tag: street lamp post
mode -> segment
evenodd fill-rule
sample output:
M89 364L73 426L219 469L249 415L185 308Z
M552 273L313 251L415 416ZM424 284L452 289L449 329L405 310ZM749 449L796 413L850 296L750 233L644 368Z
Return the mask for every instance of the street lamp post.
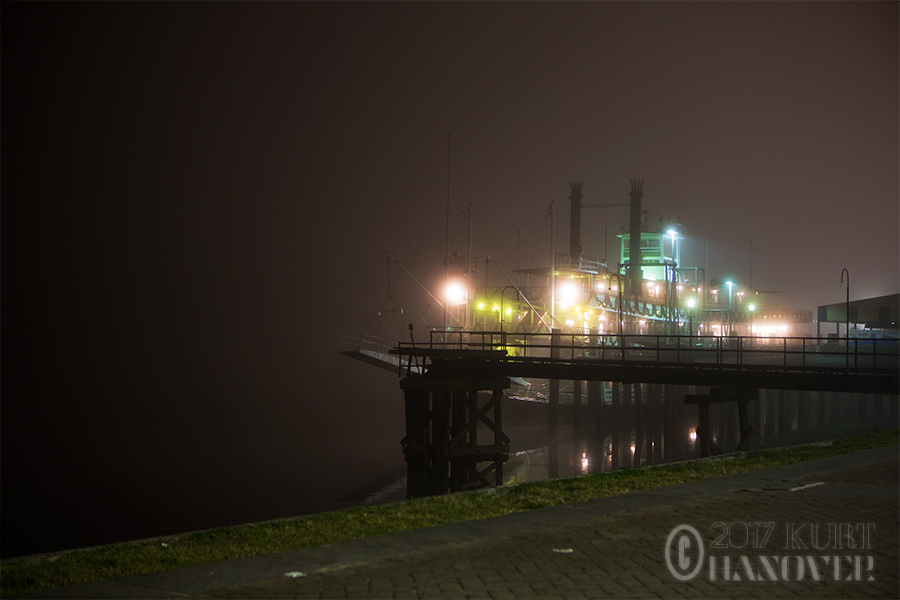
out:
M844 273L848 274L847 275L846 301L845 308L846 336L845 349L845 358L847 366L849 366L849 347L850 343L849 336L849 301L850 279L849 272L846 268L842 270L841 277L841 283L843 283Z
M841 283L843 283L845 272L847 275L846 300L845 308L846 336L849 345L849 301L850 279L849 272L846 268L841 271Z
M617 305L618 317L618 334L617 338L621 346L621 338L623 326L623 316L622 297L623 297L621 280L619 274L618 273L610 275L608 285L610 285L613 277L615 277L617 281L618 301Z
M687 302L689 317L689 345L692 345L693 327L693 310L696 304L695 300L691 297Z
M514 286L510 285L505 287L501 290L500 299L500 332L503 333L503 303L505 291L508 289L517 289L517 300L518 298L518 289Z
M728 337L730 337L732 333L732 322L733 324L732 315L732 302L733 282L729 280L725 282L728 287L729 293L729 313L728 328Z
M753 318L754 312L756 307L755 304L750 304L748 307L750 314L750 329L748 333L752 336L753 332Z
M755 304L751 303L748 307L750 314L750 327L748 333L750 337L751 348L752 348L753 340L752 335L753 337L753 316L756 308Z
M676 241L677 231L674 229L670 229L666 232L671 238L671 280L666 273L668 288L668 294L669 298L668 307L669 314L672 315L672 325L674 329L675 313L678 306L677 280ZM666 268L668 270L668 264Z

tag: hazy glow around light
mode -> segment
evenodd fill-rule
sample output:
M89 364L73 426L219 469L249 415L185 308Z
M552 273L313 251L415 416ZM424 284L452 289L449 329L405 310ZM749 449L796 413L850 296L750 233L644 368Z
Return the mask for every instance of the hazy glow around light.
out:
M464 304L466 301L466 289L459 281L449 281L445 289L445 297L448 303L448 304L455 305Z
M784 323L770 323L766 324L755 324L752 328L751 332L756 334L761 337L784 337L789 332L789 326Z
M578 299L578 294L579 290L577 285L575 282L569 281L560 285L558 289L559 297L559 301L561 305L566 306L575 303Z

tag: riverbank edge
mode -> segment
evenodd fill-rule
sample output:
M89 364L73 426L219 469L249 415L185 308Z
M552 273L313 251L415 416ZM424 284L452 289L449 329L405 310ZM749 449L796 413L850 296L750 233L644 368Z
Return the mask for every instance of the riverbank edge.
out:
M900 430L893 429L848 438L699 459L619 470L600 474L536 482L374 506L356 507L335 511L162 536L98 546L4 559L0 565L0 596L134 575L228 559L324 545L354 539L553 506L715 477L850 453L869 448L897 445L900 440ZM264 538L272 545L263 547L250 541L253 536ZM294 542L285 532L296 529Z

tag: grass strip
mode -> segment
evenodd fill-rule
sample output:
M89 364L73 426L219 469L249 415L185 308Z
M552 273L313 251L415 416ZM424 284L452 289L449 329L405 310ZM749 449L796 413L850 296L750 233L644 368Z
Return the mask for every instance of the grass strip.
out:
M104 580L247 556L270 554L406 530L477 519L607 497L626 493L817 459L900 443L900 430L894 429L829 442L758 451L674 464L619 470L601 474L530 483L496 489L411 500L392 504L352 508L339 511L190 533L181 535L39 556L32 560L7 562L0 566L0 596Z

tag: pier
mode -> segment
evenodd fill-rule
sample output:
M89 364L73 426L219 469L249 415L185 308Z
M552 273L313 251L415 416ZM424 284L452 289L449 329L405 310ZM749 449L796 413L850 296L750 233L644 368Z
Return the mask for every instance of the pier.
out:
M555 330L549 334L486 332L431 332L428 344L401 343L389 353L409 358L422 369L424 377L448 378L465 377L528 377L564 380L633 382L742 388L769 388L797 390L897 394L900 387L897 340L836 340L832 338L780 338L693 336L571 334Z
M406 410L406 435L402 442L408 466L408 495L412 497L465 490L503 482L503 465L509 454L509 438L504 434L500 400L515 378L550 379L548 432L551 440L551 466L558 427L560 381L613 382L624 385L649 384L708 388L707 393L683 394L683 402L698 405L698 440L702 457L720 451L709 435L709 404L733 401L738 406L736 428L737 450L746 449L751 434L748 402L759 405L757 389L897 395L900 390L897 342L825 338L698 337L690 336L572 334L556 330L545 334L471 331L430 332L429 341L402 343L388 350L391 366L400 375ZM598 385L587 384L588 407L599 407ZM576 385L572 395L577 415L581 407L582 385ZM477 439L478 423L486 424L492 435L490 440ZM479 392L488 392L489 400L479 403Z

